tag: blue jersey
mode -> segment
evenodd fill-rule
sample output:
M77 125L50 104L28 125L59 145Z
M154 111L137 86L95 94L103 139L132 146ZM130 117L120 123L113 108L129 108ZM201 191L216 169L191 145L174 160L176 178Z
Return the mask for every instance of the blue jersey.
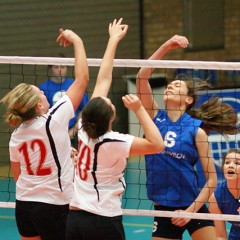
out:
M66 92L70 86L71 86L74 81L73 80L69 78L65 78L65 79L62 83L58 83L54 82L49 79L42 83L39 87L40 90L44 91L45 96L46 96L51 108L64 94L65 96ZM74 126L77 121L78 117L78 114L84 107L89 100L89 99L86 93L85 93L83 97L82 101L78 108L75 112L75 114L74 118L71 119L69 123L69 129L70 129Z
M239 199L235 199L228 189L227 187L227 183L228 182L224 181L217 186L214 192L215 197L219 208L223 214L225 214L240 215L240 204ZM239 240L240 238L240 220L239 222L233 221L228 221L232 224L231 229L229 235L229 239L234 240Z
M184 207L188 206L193 202L200 192L197 175L194 169L194 166L199 158L195 143L195 137L198 130L202 123L202 121L193 118L185 112L176 122L172 122L168 117L167 112L161 109L153 120L163 137L165 148L162 152L155 154L145 155L147 178L147 194L149 199L164 206L173 207Z

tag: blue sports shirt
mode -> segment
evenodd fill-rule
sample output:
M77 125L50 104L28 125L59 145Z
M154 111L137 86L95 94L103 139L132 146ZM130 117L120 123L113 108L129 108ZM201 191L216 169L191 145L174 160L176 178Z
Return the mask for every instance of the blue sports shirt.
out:
M54 82L49 79L42 83L39 87L40 90L42 90L47 98L51 108L62 96L66 94L66 92L70 86L71 86L74 81L73 80L69 78L65 78L65 79L62 83L58 83ZM79 106L75 112L75 114L74 118L71 119L69 123L69 129L71 129L75 124L78 118L78 115L81 110L82 110L89 100L89 99L86 93L85 93L83 97L82 101Z
M147 178L147 194L149 199L164 206L173 207L187 207L194 201L200 192L197 175L194 169L194 166L199 159L198 152L195 145L195 137L198 130L202 123L202 121L192 118L189 114L185 113L176 122L172 122L169 118L165 110L159 110L158 114L153 120L163 137L165 148L162 152L155 154L145 155Z
M240 215L240 204L239 199L235 199L228 189L227 186L227 181L224 181L217 186L214 192L215 197L219 208L223 214L225 214ZM233 221L229 221L232 225L230 230L229 237L230 240L236 240L240 239L240 220L239 222Z

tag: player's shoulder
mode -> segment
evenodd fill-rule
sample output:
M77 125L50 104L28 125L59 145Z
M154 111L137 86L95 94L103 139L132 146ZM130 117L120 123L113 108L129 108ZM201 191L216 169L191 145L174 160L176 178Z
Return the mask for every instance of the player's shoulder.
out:
M48 79L43 82L38 86L40 88L38 89L43 89L44 87L44 89L49 85L50 79Z

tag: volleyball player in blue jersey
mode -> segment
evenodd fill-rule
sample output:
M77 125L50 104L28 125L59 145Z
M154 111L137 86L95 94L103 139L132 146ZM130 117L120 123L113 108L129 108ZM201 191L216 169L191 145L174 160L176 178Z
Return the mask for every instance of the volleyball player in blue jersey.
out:
M153 98L151 87L148 80L153 70L152 68L141 68L137 76L136 86L138 95L141 100L143 105L163 136L165 148L161 153L145 155L147 176L147 192L148 198L154 202L155 210L174 211L179 211L195 213L197 212L204 213L209 212L205 204L217 184L217 178L214 163L210 151L207 135L210 129L224 134L235 134L237 131L237 116L234 110L228 104L223 104L216 98L211 99L200 107L194 111L192 108L196 101L196 91L209 87L207 82L199 79L195 81L186 79L180 76L168 84L165 90L163 99L165 106L165 110L160 110ZM166 218L160 217L155 217L154 221L152 239L182 239L183 232L187 229L193 240L212 240L216 239L213 221L207 220L202 220L188 219L181 217ZM172 49L179 48L186 48L188 45L188 40L182 36L175 35L161 46L149 59L154 60L161 59L166 52ZM200 160L206 180L204 187L199 191L197 176L194 167L198 160Z
M209 200L209 209L211 213L218 214L230 214L240 216L240 150L234 149L230 149L223 158L223 164L222 164L224 175L226 180L219 184L211 196ZM218 240L240 240L240 221L228 221L232 224L229 235L227 234L226 227L226 220L214 220L215 227Z

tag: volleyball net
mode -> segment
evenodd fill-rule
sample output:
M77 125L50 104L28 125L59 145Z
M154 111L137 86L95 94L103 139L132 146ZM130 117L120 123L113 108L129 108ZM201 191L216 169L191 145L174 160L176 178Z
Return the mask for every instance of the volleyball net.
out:
M150 83L153 90L154 97L161 109L164 108L162 101L163 95L163 91L168 81L174 79L176 75L183 73L190 77L195 77L204 79L208 79L214 88L210 90L199 93L199 99L198 104L200 104L213 96L218 96L222 101L231 105L240 115L240 63L236 62L214 62L192 61L147 60L121 59L114 59L113 82L109 95L117 109L117 121L114 123L113 130L128 133L137 136L143 136L142 129L136 117L132 112L125 109L121 100L122 96L129 93L136 94L135 78L138 71L141 67L155 68L150 79ZM181 216L187 218L224 220L239 221L239 216L233 215L191 213L179 212L153 211L153 203L147 198L146 189L146 179L145 162L143 156L135 156L129 158L128 164L125 172L125 176L127 187L123 197L122 205L123 213L127 215L172 217ZM17 85L24 82L38 86L43 82L49 78L48 65L63 65L68 66L68 70L67 77L74 78L74 58L60 58L22 57L0 56L0 99L8 92ZM15 185L10 166L8 145L12 130L1 117L0 129L0 147L1 151L0 160L0 207L5 208L15 208ZM209 138L212 154L216 168L219 182L223 181L223 175L220 169L222 157L230 148L240 148L240 134L229 136L228 140L218 134L213 133ZM102 59L88 59L90 78L90 82L87 89L87 93L89 97L91 96ZM200 188L204 183L204 175L200 164L196 164L196 171L199 177ZM4 112L3 105L0 109L1 116L3 116Z

